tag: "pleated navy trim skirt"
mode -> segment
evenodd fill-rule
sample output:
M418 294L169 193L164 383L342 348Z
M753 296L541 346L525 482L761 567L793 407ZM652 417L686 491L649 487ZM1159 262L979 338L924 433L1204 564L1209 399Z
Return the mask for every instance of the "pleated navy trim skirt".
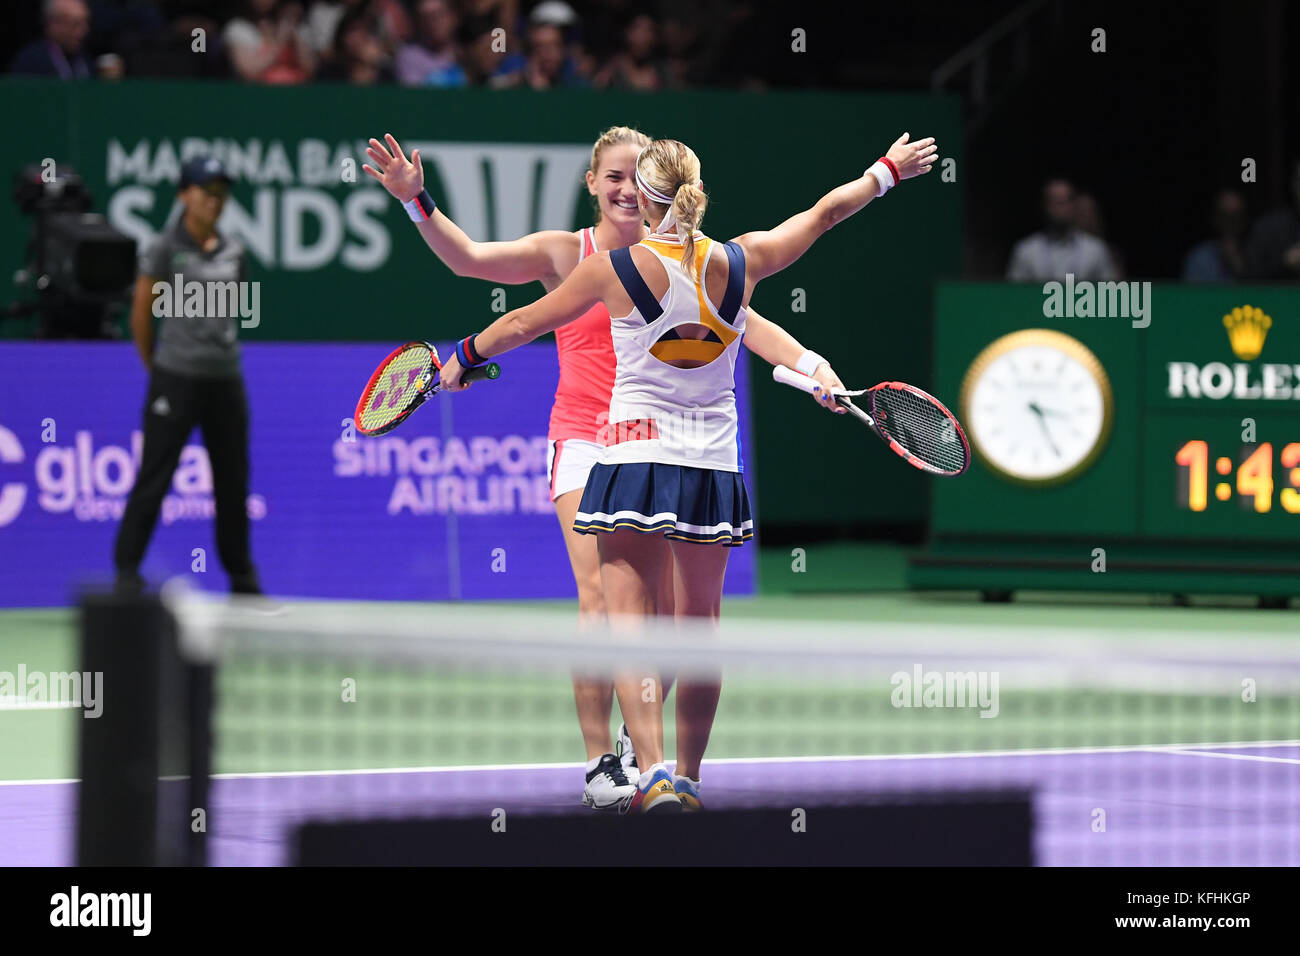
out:
M658 463L628 463L620 464L596 464L590 472L573 526L578 533L609 533L626 527L644 533L657 533L671 539L738 546L753 536L752 514L743 476L739 473Z

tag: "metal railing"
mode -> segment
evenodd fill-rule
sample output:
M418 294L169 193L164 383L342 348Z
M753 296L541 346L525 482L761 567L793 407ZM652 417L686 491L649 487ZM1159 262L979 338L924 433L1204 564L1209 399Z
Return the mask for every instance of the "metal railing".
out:
M1028 68L1030 61L1032 31L1050 17L1050 29L1054 32L1060 28L1063 18L1062 0L1028 0L995 24L934 70L931 75L931 90L943 93L960 76L968 77L964 89L971 107L970 122L972 127L979 125L986 114L995 90L990 90L992 65L1004 57L1010 59L1007 81L1012 81Z

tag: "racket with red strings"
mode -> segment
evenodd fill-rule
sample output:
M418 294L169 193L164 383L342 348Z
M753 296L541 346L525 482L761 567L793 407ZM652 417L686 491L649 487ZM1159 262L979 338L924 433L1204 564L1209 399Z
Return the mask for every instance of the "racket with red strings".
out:
M874 431L899 456L921 470L940 476L958 476L967 470L970 460L969 442L961 425L953 414L939 400L917 387L899 382L884 382L864 390L835 390L835 401ZM772 377L779 382L813 394L820 386L816 379L784 366L776 366ZM853 398L864 399L865 409L854 403Z

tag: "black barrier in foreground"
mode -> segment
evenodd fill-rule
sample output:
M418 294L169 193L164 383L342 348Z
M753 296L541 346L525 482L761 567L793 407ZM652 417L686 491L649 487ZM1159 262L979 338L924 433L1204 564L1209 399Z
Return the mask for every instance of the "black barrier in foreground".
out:
M498 866L1025 866L1033 865L1031 796L1027 793L948 792L889 794L852 805L707 810L690 815L624 817L600 814L509 814L495 821L489 816L305 824L296 835L297 865Z
M211 668L184 661L179 653L175 620L156 596L83 595L80 607L81 670L101 676L102 714L79 722L77 864L87 866L201 865L205 862L209 747L207 741Z

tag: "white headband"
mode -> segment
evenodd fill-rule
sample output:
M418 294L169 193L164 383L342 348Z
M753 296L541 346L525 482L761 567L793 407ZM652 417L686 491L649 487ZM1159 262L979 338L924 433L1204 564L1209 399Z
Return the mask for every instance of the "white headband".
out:
M639 154L635 166L635 179L637 186L651 198L660 203L671 206L674 201L674 197L667 196L648 184L642 176L639 169L640 161L646 150L650 148L650 144L643 148Z

